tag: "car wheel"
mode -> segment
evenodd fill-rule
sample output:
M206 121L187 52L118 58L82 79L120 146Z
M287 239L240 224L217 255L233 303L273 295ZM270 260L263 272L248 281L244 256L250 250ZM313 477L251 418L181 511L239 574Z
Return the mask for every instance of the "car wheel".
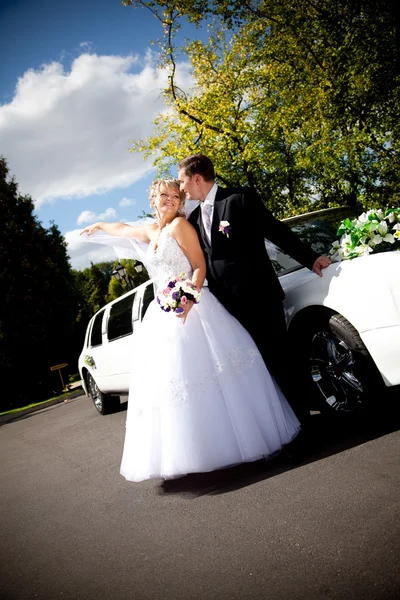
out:
M120 400L119 396L112 396L105 394L101 392L96 383L92 375L89 372L87 375L87 383L89 394L93 402L95 407L100 414L103 415L109 414L116 411L120 404Z
M380 396L379 389L383 387L383 382L380 375L356 329L341 314L333 314L319 320L313 331L310 339L308 372L311 380L311 385L321 411L326 414L343 418L358 415L370 408L373 400Z

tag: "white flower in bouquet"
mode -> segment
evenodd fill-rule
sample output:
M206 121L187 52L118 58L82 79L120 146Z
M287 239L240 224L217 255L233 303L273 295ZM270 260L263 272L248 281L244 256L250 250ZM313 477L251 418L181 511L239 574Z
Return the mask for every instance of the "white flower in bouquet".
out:
M363 213L358 217L352 220L348 218L343 221L340 225L337 234L341 239L333 243L329 254L333 262L367 255L373 253L395 250L400 250L400 209L389 208L385 210L380 209L376 210L371 210Z
M178 276L164 283L165 287L158 292L156 296L156 300L162 310L166 312L172 312L176 314L180 314L184 312L183 308L189 300L197 304L199 301L201 293L199 289L194 285L190 279L186 279L186 273L182 273Z
M388 223L385 221L381 221L378 226L377 229L378 233L382 236L384 236L387 234L388 228Z

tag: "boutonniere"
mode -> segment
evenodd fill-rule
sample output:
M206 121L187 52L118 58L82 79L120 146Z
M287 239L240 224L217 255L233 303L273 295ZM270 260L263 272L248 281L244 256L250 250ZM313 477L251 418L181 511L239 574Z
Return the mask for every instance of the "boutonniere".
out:
M229 238L230 232L230 223L227 221L221 221L219 225L219 232L222 232L228 238Z

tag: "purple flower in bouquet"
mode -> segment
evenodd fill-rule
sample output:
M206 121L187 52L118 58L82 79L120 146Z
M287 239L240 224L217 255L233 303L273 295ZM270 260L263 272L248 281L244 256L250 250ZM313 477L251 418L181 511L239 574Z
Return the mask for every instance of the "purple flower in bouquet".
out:
M186 274L181 274L181 275L169 281L166 288L157 294L157 301L160 306L160 308L166 312L172 311L176 314L181 314L184 312L184 308L189 301L193 301L195 303L199 303L200 294L200 290L192 283L190 279L186 279Z

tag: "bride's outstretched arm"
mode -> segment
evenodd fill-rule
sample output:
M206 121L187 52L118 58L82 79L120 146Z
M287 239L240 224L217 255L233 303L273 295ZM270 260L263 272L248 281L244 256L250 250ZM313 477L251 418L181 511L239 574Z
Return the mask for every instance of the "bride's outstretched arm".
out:
M125 223L98 222L85 228L80 234L81 235L85 233L88 235L92 235L96 231L100 230L110 235L122 237L133 237L145 243L150 243L150 232L154 229L155 225L151 224L140 226L131 226Z

